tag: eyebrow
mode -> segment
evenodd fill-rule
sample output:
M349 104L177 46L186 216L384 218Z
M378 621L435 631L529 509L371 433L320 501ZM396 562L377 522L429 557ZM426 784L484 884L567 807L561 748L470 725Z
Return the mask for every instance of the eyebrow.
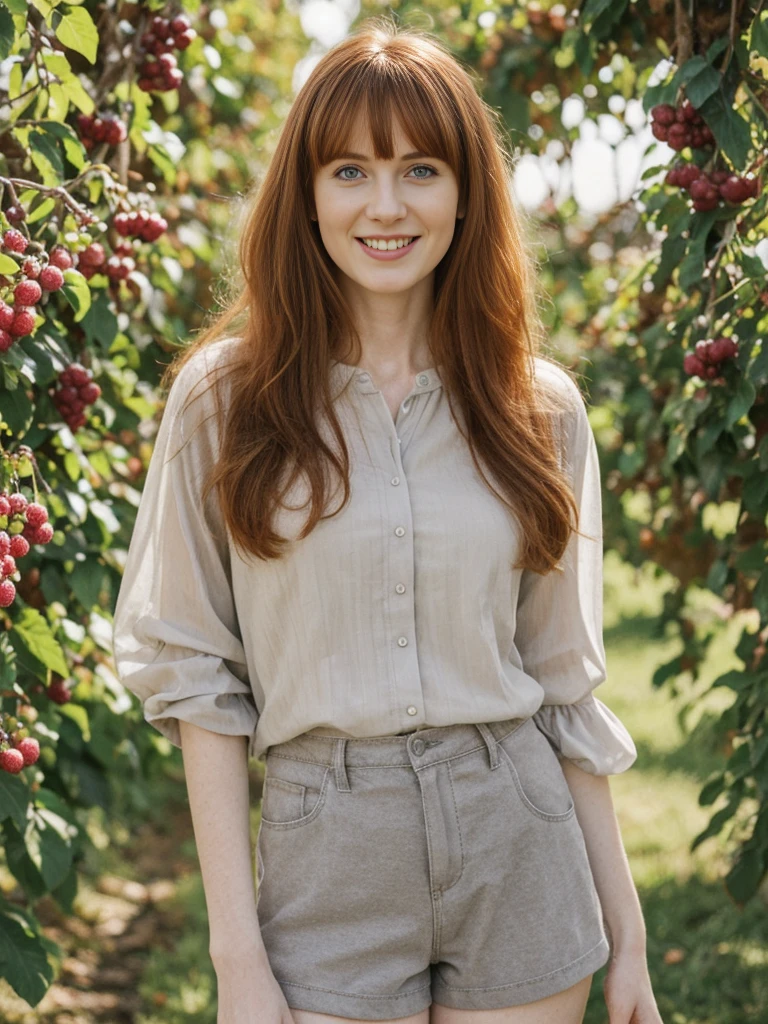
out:
M351 159L365 161L371 159L367 155L354 152L346 152L338 155L335 159ZM400 159L403 160L426 158L430 155L417 151L413 151L402 155Z

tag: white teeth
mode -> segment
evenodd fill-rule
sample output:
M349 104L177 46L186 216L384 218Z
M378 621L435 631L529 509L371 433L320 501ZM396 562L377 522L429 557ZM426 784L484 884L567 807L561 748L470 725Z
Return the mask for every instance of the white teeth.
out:
M365 238L361 240L369 247L380 250L394 250L408 244L413 241L413 237L385 240Z

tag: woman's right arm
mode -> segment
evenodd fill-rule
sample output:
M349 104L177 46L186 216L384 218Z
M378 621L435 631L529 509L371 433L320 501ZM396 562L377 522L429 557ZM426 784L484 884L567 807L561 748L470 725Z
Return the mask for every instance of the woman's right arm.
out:
M249 789L247 745L243 737L222 735L182 720L180 729L185 776L198 856L205 893L209 926L209 952L217 977L218 999L218 1024L295 1024L286 999L272 972L260 931L256 911L249 824Z

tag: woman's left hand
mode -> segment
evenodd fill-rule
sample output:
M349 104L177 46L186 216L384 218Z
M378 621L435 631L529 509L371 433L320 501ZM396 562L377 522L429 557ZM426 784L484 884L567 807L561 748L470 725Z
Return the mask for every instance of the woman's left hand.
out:
M609 1015L609 1024L664 1024L658 1009L652 989L645 952L624 951L618 950L611 958L603 985L604 996Z

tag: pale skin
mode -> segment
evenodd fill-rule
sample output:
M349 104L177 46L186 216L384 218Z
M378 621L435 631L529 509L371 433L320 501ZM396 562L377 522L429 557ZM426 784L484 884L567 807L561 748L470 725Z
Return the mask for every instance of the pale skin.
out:
M433 365L424 339L431 314L434 270L450 245L460 210L458 181L448 165L428 155L410 156L417 149L398 126L394 160L376 160L365 124L359 123L349 139L349 150L362 158L341 157L319 170L314 180L314 211L322 241L337 268L337 279L354 314L362 345L361 367L368 371L384 395L394 420L402 399L411 391L415 374ZM183 758L210 923L210 955L218 976L218 1024L359 1024L352 1018L289 1008L269 965L257 918L249 834L247 757L244 737L223 737L182 721ZM645 923L621 837L607 777L588 774L571 761L561 762L575 805L613 949L603 988L610 1024L662 1024L647 969ZM568 989L536 1002L493 1010L455 1010L435 1002L419 1014L395 1019L401 1024L582 1024L593 976L589 975ZM362 250L357 238L417 236L420 240L404 258L391 261L378 261Z

